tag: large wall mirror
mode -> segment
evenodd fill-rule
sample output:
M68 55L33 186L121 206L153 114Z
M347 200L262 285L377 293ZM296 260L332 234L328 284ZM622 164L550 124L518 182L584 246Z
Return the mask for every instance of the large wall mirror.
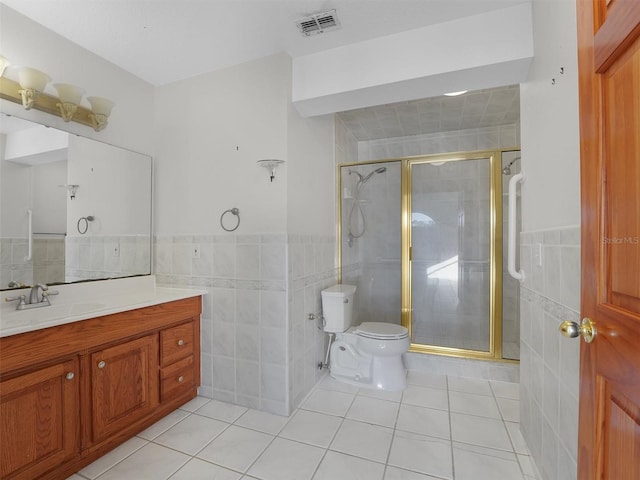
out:
M151 274L151 210L152 162L151 157L20 119L0 113L0 290L38 283L53 284Z

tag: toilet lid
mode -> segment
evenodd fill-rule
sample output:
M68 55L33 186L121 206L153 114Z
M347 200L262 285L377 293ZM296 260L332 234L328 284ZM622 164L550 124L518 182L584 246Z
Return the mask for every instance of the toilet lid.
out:
M394 324L379 322L363 322L362 324L356 327L354 333L362 337L382 340L389 339L402 339L408 337L408 332L407 328Z

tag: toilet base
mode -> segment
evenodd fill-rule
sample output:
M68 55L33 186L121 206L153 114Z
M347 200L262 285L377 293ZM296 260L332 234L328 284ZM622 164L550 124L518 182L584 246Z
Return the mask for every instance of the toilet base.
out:
M331 377L338 381L363 388L386 391L403 391L406 387L406 372L401 355L389 357L373 357L356 351L347 344L338 341L331 347L331 359L329 368Z
M329 373L330 376L337 381L347 384L357 386L357 387L383 391L396 392L403 391L406 387L406 370L403 370L402 374L395 376L392 382L381 383L379 382L374 382L372 378L356 380L356 379L348 376Z

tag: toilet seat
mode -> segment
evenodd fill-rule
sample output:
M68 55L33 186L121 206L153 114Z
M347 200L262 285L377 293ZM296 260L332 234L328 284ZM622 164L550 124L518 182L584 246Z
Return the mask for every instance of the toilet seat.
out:
M379 340L393 340L408 338L408 332L407 328L394 324L378 322L364 322L360 325L353 328L353 333L361 337Z

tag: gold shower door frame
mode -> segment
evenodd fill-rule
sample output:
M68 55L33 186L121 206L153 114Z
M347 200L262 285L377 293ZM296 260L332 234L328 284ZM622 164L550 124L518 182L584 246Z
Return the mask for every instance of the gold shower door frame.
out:
M502 348L502 269L503 265L502 198L502 157L503 153L519 150L519 146L506 149L486 150L418 156L406 158L396 158L359 162L338 164L337 168L338 252L338 282L342 283L342 182L341 167L371 165L382 163L401 162L401 238L401 324L409 330L409 338L412 338L411 248L412 244L411 235L411 169L413 165L469 160L477 160L488 159L490 166L490 258L489 351L484 351L424 344L412 343L409 351L465 358L481 359L518 364L518 360L504 359Z

